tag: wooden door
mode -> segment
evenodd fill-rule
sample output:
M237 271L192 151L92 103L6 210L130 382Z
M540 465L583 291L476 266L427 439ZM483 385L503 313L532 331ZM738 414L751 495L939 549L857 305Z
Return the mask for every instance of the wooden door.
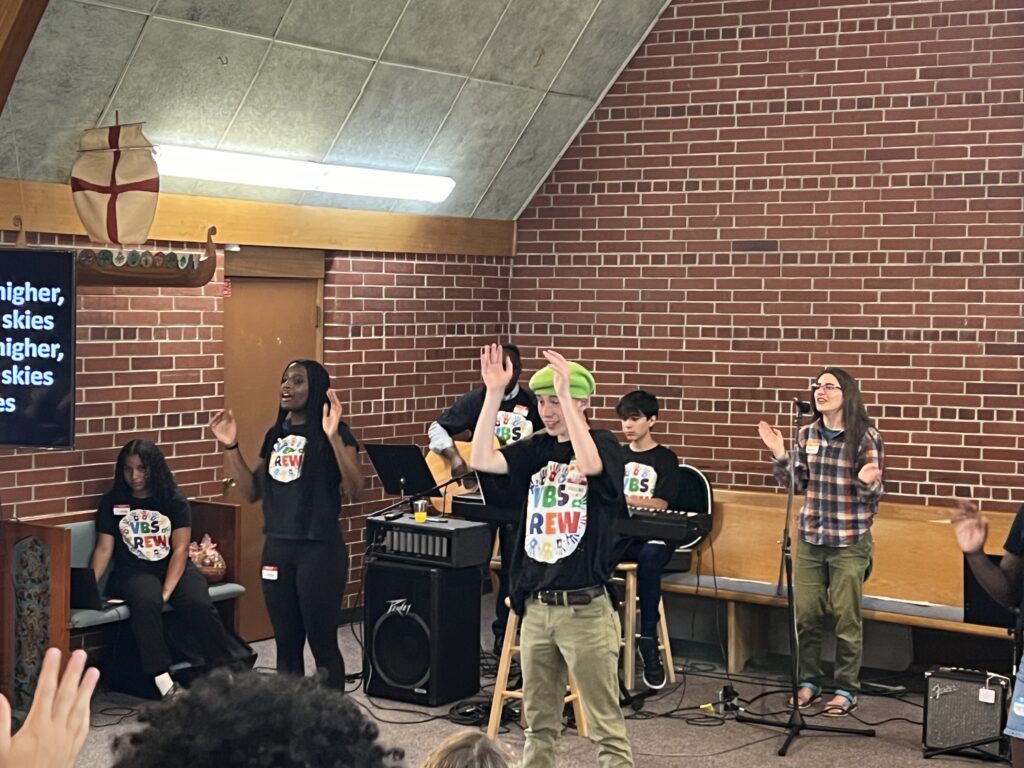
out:
M230 277L226 286L224 305L224 369L225 407L232 410L238 422L240 449L250 467L255 468L259 461L259 452L265 432L274 423L279 407L279 388L282 372L289 361L300 358L321 359L322 335L318 323L323 283L315 279L294 279ZM273 633L265 608L260 579L260 558L263 545L263 519L261 503L248 504L235 489L225 488L226 500L242 504L240 582L248 589L239 606L239 633L248 641L269 638Z

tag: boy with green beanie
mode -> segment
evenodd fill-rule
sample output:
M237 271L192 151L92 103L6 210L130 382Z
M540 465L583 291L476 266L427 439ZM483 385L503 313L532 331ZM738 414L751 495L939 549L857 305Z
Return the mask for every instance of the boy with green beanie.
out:
M590 429L585 413L596 383L587 369L550 349L542 353L549 364L530 379L545 429L522 441L495 450L488 431L513 371L496 343L481 351L481 374L486 393L472 445L472 463L475 470L509 476L513 487L526 489L526 502L512 558L511 601L522 620L520 640L524 714L528 724L523 764L532 768L554 766L568 672L574 676L593 739L599 744L598 763L605 768L634 765L618 697L618 662L621 633L620 619L609 594L615 519L626 514L623 486L624 466L620 447L612 432Z

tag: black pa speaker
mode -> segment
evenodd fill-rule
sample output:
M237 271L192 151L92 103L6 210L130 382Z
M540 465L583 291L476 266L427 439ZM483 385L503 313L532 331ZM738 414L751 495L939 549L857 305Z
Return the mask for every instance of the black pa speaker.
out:
M927 688L924 710L923 744L925 757L954 752L970 756L1000 759L1008 756L1007 740L1001 735L1006 723L1011 680L1001 675L981 671L942 667L937 667L925 673Z
M475 695L480 689L480 628L481 572L479 567L452 569L376 559L368 565L365 579L364 674L367 695L430 706L436 706Z

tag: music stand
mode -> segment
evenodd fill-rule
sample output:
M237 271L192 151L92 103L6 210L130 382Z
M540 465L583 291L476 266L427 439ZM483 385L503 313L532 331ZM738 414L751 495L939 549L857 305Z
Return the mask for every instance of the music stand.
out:
M875 730L811 724L807 723L800 709L798 700L800 651L793 594L793 544L790 532L793 505L796 489L796 464L798 453L798 430L802 414L810 411L810 405L795 399L790 438L788 494L786 512L781 541L781 566L780 581L784 576L789 636L790 664L790 685L791 693L789 718L785 722L759 717L753 717L739 711L735 719L739 722L782 728L786 730L787 736L777 754L784 757L787 753L790 745L803 731L831 732L849 735L876 736Z
M364 447L386 492L404 498L409 495L419 495L435 489L435 481L419 448L414 445L393 445L364 443Z

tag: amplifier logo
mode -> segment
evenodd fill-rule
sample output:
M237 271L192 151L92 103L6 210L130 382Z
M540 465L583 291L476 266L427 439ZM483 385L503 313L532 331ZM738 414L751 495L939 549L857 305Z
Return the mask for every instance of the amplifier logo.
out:
M404 598L387 601L388 608L385 615L397 614L401 616L409 615L412 607L410 602Z

